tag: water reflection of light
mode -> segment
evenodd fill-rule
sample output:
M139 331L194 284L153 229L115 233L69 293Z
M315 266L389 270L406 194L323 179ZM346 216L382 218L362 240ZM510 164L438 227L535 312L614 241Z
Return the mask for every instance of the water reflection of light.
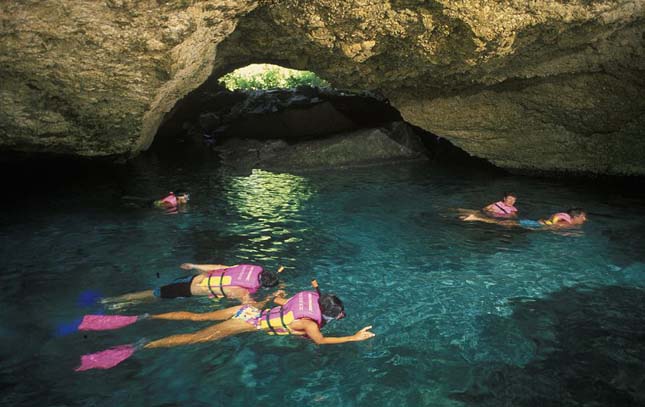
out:
M226 194L227 201L239 211L242 216L250 216L259 220L271 222L285 221L288 216L299 212L305 202L312 196L314 192L305 178L290 174L278 174L256 169L247 177L237 177L231 178L229 187Z
M239 214L241 222L237 225L238 233L249 237L248 244L243 244L238 249L244 256L260 261L280 260L285 261L289 248L296 249L301 237L307 231L306 222L302 221L304 205L316 192L306 178L290 174L278 174L260 170L253 170L250 176L244 177L231 177L225 190L225 197L228 204Z

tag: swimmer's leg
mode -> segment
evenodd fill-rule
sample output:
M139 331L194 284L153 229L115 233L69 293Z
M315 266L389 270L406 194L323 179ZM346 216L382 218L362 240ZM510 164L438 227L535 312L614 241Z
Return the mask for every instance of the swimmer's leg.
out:
M458 209L459 217L463 221L478 221L488 223L496 223L500 222L495 219L486 216L479 211L478 210Z
M154 290L146 290L144 291L136 292L114 297L110 297L101 299L101 303L107 304L112 303L130 302L137 301L141 301L150 300L156 298L154 294Z
M459 218L461 218L472 214L480 212L475 210L470 209L460 208L451 208L451 211L457 212Z
M234 316L235 314L242 306L235 306L232 307L212 312L204 313L196 313L180 311L178 312L172 312L161 314L156 314L151 316L152 319L177 320L206 321L226 320Z
M235 319L231 319L223 322L190 334L180 334L170 336L150 342L143 347L146 348L151 348L170 347L201 343L219 340L224 338L246 332L257 331L256 327L244 321Z

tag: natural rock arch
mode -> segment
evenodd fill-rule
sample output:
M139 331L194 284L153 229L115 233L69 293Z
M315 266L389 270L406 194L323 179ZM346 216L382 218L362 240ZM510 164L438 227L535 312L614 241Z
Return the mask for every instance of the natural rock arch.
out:
M339 87L376 90L388 98L408 122L442 136L467 151L508 169L553 170L615 174L645 174L645 98L644 2L637 0L510 1L501 3L478 0L395 1L343 0L226 1L114 0L80 3L63 0L43 3L4 2L0 7L2 23L0 69L0 133L4 150L56 152L89 156L134 155L149 146L159 125L177 101L212 76L253 62L276 62L289 67L312 70Z

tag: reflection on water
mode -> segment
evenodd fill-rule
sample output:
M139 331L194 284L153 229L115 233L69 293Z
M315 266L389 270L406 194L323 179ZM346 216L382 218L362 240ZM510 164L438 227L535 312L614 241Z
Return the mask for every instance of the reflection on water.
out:
M284 247L298 243L302 240L298 235L307 234L307 227L301 214L308 200L315 194L315 190L304 177L283 173L279 174L256 169L248 176L228 178L224 187L224 196L229 207L236 211L242 220L235 232L249 237L247 244L240 245L239 251L248 257L261 261L284 261L292 258L281 258L276 254L284 252Z
M243 218L252 217L257 221L269 223L284 222L286 218L295 216L307 201L315 192L304 177L288 174L278 174L256 169L248 176L242 177L231 177L226 184L225 196L231 207L239 211Z

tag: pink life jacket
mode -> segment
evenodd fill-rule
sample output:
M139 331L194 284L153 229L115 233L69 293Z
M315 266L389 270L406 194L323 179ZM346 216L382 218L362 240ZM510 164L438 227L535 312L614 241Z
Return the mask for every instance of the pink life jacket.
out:
M172 207L176 207L178 205L177 198L172 191L169 193L170 194L159 201L163 204L167 204Z
M219 270L213 270L208 272L208 288L213 296L224 295L226 298L223 288L235 286L244 288L248 290L250 294L255 293L261 286L260 276L263 271L261 266L246 264L242 264L232 267ZM212 277L219 277L219 284L216 283L211 286L211 281ZM219 287L220 293L216 294L213 290L213 286Z
M492 210L493 214L501 216L507 216L517 212L517 208L514 207L506 204L502 201L499 201L492 204Z
M553 223L558 223L561 221L563 221L571 225L572 221L572 220L571 216L567 213L561 212L562 213L557 213L553 215L552 215L550 219L555 220Z
M298 293L288 300L284 305L272 308L268 310L263 310L259 317L259 327L268 331L267 334L278 335L288 335L292 332L287 326L292 322L299 319L307 318L313 320L317 324L319 328L322 327L323 319L319 303L319 294L313 291L303 291Z

